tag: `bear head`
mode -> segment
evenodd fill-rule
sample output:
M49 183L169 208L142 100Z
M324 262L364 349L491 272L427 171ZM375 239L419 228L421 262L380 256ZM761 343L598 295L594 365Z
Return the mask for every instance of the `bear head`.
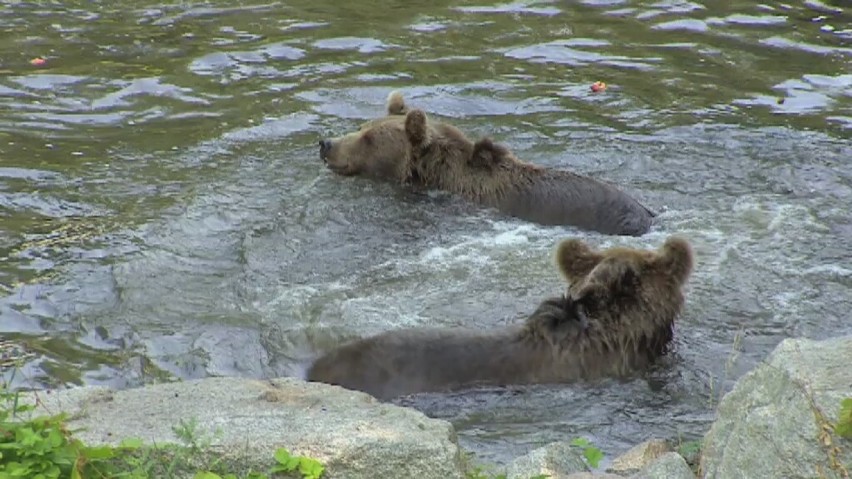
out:
M656 251L619 247L597 251L578 239L564 240L557 248L556 261L561 272L570 284L566 297L574 308L579 308L580 315L587 319L591 337L598 338L609 347L625 348L655 357L664 353L673 336L672 329L675 320L682 310L685 302L683 288L692 271L694 261L691 247L685 239L672 236Z
M335 138L319 140L320 157L329 169L338 174L346 176L359 175L406 181L411 174L408 165L409 147L404 128L406 114L408 109L401 94L395 91L389 95L387 103L387 116L362 124L358 131Z

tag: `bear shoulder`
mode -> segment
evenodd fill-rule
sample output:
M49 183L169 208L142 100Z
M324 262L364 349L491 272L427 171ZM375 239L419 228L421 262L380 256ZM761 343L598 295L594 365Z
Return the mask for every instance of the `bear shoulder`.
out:
M484 137L476 142L473 148L473 152L469 161L469 164L474 167L481 167L488 168L493 167L506 160L511 160L512 156L509 150L505 146L494 143L492 139L488 137Z

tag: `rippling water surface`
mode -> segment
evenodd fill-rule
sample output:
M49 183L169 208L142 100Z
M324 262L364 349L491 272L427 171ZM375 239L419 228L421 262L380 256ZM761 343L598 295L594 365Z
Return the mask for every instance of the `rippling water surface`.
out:
M124 388L162 380L223 375L261 378L298 374L305 359L342 341L402 326L461 325L490 328L516 320L565 287L550 261L554 246L562 237L581 236L598 245L658 246L669 233L684 234L694 243L698 262L676 337L676 350L649 380L429 395L403 401L457 426L462 443L482 460L500 462L549 441L587 435L611 457L647 437L694 438L705 431L719 396L785 337L823 338L852 333L852 214L852 9L842 1L768 2L733 1L713 6L688 1L588 0L576 2L293 2L258 3L44 2L0 2L0 333L30 357L12 380L18 388L98 384ZM369 180L335 177L318 161L317 138L348 131L383 112L384 99L393 88L402 90L410 103L451 121L473 136L489 134L529 161L615 180L662 214L657 229L643 238L614 238L558 227L541 227L501 216L442 194L419 194ZM610 85L603 95L589 92L594 80Z

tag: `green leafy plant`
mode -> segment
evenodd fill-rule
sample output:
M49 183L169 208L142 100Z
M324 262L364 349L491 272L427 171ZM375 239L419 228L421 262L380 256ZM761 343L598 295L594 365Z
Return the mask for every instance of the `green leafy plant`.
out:
M68 414L46 415L35 415L36 405L22 402L18 392L11 392L0 382L0 479L82 479L87 478L144 479L181 476L195 463L209 464L194 475L194 479L240 479L236 474L213 472L219 468L220 459L208 463L203 460L215 455L208 449L212 441L199 433L197 420L182 421L173 430L184 445L145 446L140 439L126 439L117 446L88 446L75 437L67 425ZM286 449L280 448L274 454L275 463L266 473L250 472L241 479L268 479L284 474L288 477L299 476L303 479L320 479L324 473L324 466L315 459L292 455Z
M702 445L702 440L693 440L691 441L682 442L678 447L678 452L681 456L685 457L689 457L699 453L701 449Z
M477 466L472 469L467 471L465 475L466 479L506 479L507 476L504 474L500 474L492 476L481 466Z
M243 479L269 479L269 476L279 473L299 473L303 479L320 479L324 472L324 466L318 461L314 459L300 456L292 456L289 451L283 448L280 448L275 451L274 456L277 464L272 467L267 474L255 472L251 472ZM238 479L238 476L231 474L220 475L210 471L202 471L195 474L194 479Z
M0 479L25 478L55 479L62 478L79 479L93 477L113 477L117 478L138 477L116 468L113 460L123 454L136 448L134 443L124 443L120 447L103 446L87 446L72 436L72 432L66 427L67 415L61 414L50 416L33 416L34 405L21 403L19 393L8 391L4 384L0 388Z
M570 445L581 449L584 458L588 465L593 469L597 468L604 457L603 452L598 448L590 443L586 438L578 437L571 441Z
M311 458L300 456L292 456L286 449L280 448L274 453L274 457L278 464L272 467L270 473L285 472L293 472L297 471L302 475L303 479L319 479L324 472L324 466L318 461Z
M852 398L846 398L841 401L840 413L839 411L838 419L834 427L834 430L837 435L843 438L852 440Z

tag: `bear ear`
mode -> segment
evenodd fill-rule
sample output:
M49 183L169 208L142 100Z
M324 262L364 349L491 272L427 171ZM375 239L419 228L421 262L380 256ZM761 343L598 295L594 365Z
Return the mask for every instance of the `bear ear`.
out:
M429 141L429 135L426 115L421 109L416 109L408 112L406 116L405 125L405 131L410 143L416 147L425 146Z
M386 102L387 106L387 115L403 115L407 113L408 109L406 105L402 94L398 91L392 91L389 95Z
M685 239L671 235L665 242L659 250L659 256L656 261L659 267L675 278L682 284L686 282L693 269L694 263L694 259L692 249L690 245Z
M558 247L556 253L556 263L565 279L570 283L574 283L589 274L602 259L601 255L579 239L569 239L561 242Z
M487 167L496 164L498 157L493 141L486 136L475 143L469 163L473 166Z

